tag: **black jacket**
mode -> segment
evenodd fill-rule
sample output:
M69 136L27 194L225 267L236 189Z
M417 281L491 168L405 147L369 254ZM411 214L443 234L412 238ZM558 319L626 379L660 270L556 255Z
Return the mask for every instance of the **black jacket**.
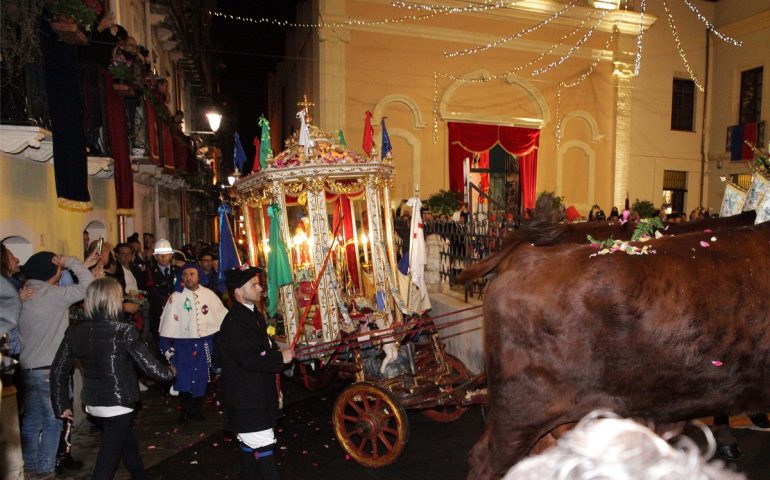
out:
M179 274L178 267L171 265L169 266L170 272L169 276L164 276L159 266L155 263L151 269L147 269L146 287L148 290L148 297L150 305L150 316L157 321L159 321L168 298L174 291L175 285Z
M134 367L134 362L147 374L160 380L171 380L173 376L170 368L152 355L134 327L123 322L108 319L102 315L92 319L88 319L68 328L53 362L50 375L51 392L54 410L57 415L72 407L69 391L69 376L72 370L74 360L78 360L83 370L84 384L81 397L84 404L92 406L121 406L132 407L140 398L137 378Z
M132 264L131 271L137 283L138 290L147 292L146 279L146 274ZM115 274L112 276L119 282L124 292L126 287L125 278L125 268L118 262L117 262Z
M252 311L245 306L236 302L225 317L216 341L215 352L218 352L219 364L222 368L221 381L224 411L224 428L232 432L241 433L261 431L274 427L279 416L278 398L275 375L285 369L281 352L271 346L266 330L267 325L261 313Z

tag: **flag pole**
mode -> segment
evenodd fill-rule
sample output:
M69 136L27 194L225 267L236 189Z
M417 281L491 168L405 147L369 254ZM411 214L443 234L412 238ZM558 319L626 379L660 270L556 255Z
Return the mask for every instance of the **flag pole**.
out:
M413 244L412 241L413 240L412 235L411 226L413 222L410 220L410 246L408 254L410 262L409 267L409 278L407 296L407 302L406 304L408 312L412 313L411 304L412 290L411 269L413 268L411 258L411 252ZM418 201L418 202L415 202L415 208L420 208L418 207L419 200L419 184L416 184L415 187L414 196ZM414 217L415 213L413 208L412 213L412 218Z

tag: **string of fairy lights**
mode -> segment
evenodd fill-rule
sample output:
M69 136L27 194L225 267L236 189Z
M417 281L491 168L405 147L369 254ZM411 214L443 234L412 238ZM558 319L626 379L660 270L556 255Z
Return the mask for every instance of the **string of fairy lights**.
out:
M742 42L732 38L717 31L715 26L704 16L700 12L689 0L682 0L688 7L696 16L707 28L710 31L719 39L734 46L741 46Z
M640 8L640 12L639 31L637 35L636 44L637 49L636 50L634 68L634 76L638 76L640 72L643 45L644 25L644 18L646 10L646 0L641 0Z
M557 87L556 120L556 140L557 152L561 142L561 121L562 121L560 113L561 101L561 90L576 87L590 77L600 62L600 58L598 56L591 65L582 73L578 77L571 81L561 81ZM610 47L614 39L615 31L613 30L607 40L603 48L606 50Z
M440 15L449 15L486 12L506 7L517 3L512 0L485 0L480 4L470 4L460 7L443 5L415 4L402 1L393 1L390 6L413 11L427 12L423 14L411 14L393 18L387 18L371 20L357 19L349 19L342 21L310 23L295 22L264 17L252 17L236 15L211 10L207 11L210 16L248 23L269 25L293 28L311 28L309 29L352 27L363 27L405 23L411 21L419 21L431 19Z
M434 72L433 85L433 103L432 107L433 119L433 139L435 143L438 138L438 120L440 116L439 107L439 79L444 79L465 84L475 84L486 83L496 80L505 79L539 62L563 44L565 40L574 36L588 23L593 20L589 28L580 40L570 47L566 53L544 67L537 68L531 71L529 75L534 77L543 74L560 65L571 57L588 41L599 26L609 10L604 10L594 19L595 11L591 10L586 18L582 19L580 25L572 31L564 35L547 49L535 58L524 64L516 66L504 72L497 74L487 74L479 78L465 78L443 72ZM604 50L609 48L609 40L605 45ZM588 71L593 73L593 67ZM610 38L614 37L611 33Z
M480 53L493 48L496 48L534 32L547 25L563 15L577 4L577 0L573 0L563 8L544 20L530 27L509 36L501 38L483 45L455 51L448 51L444 52L444 57L449 58L473 54Z
M690 77L699 91L703 92L705 90L694 73L687 59L679 37L677 31L673 16L669 8L666 0L663 0L663 6L666 13L668 22L678 53L681 58Z

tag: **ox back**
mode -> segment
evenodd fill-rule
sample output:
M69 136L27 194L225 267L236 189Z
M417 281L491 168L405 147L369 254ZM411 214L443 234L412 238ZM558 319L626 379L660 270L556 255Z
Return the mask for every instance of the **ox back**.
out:
M533 243L539 246L553 245L563 243L588 244L587 235L599 240L604 240L610 237L616 240L630 240L636 225L628 224L622 225L618 222L601 222L586 222L574 224L550 224L546 222L544 228L533 230L526 228L516 231L510 235L500 250L493 255L465 268L456 279L459 284L463 284L494 271L501 262L506 259L510 252L516 249L521 242ZM735 227L752 225L756 218L756 212L752 210L728 217L721 217L692 222L674 223L667 223L663 234L674 235L702 231L707 229L716 230Z
M646 418L662 424L725 412L766 411L770 404L770 221L759 225L677 235L647 242L655 254L634 256L621 253L590 257L597 250L589 246L562 244L546 248L519 242L496 267L498 275L488 286L485 303L485 345L489 398L489 415L485 433L472 450L470 480L500 478L508 468L525 456L538 439L559 425L575 422L594 409L610 409L623 416Z

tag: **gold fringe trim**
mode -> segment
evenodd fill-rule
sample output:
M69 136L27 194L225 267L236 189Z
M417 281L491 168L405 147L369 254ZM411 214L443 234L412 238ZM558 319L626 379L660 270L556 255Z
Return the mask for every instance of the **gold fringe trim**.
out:
M119 215L133 216L134 214L134 210L133 208L129 209L119 209L121 208L117 209L116 214Z
M93 205L91 201L77 201L59 197L58 200L58 205L63 208L76 211L85 211L93 209Z

